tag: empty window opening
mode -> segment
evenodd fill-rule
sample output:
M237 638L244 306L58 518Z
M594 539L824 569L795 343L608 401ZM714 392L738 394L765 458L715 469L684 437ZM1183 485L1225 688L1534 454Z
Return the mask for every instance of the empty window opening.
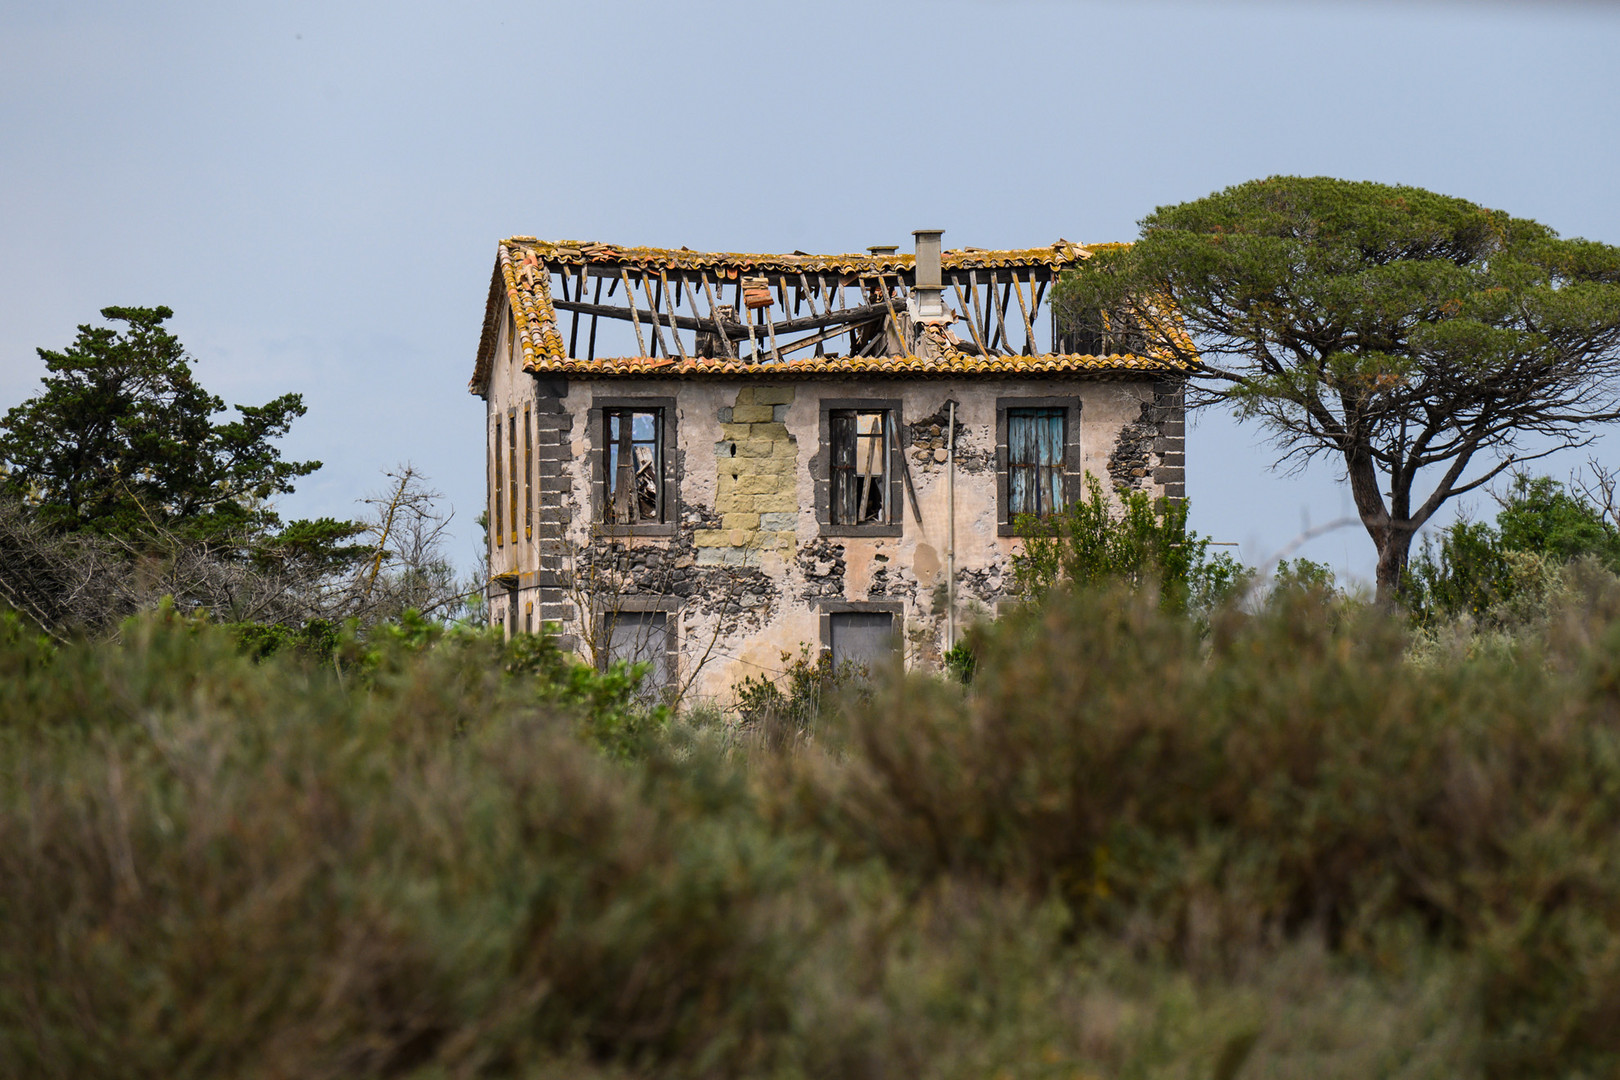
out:
M504 546L504 500L503 496L504 478L502 459L502 426L497 418L494 431L494 510L491 530L496 546Z
M836 612L829 615L831 656L835 669L842 669L846 664L869 673L895 654L897 644L895 633L895 616L889 612Z
M663 464L662 457L662 409L604 409L606 464L605 521L617 524L658 523L664 520Z
M888 414L883 411L835 410L830 413L830 430L832 446L832 523L841 525L888 524L889 518L886 502L888 457L886 452L888 436Z
M672 683L673 677L670 661L670 627L667 613L660 611L631 612L621 611L604 614L603 621L605 648L601 649L600 663L603 668L616 661L649 665L638 690L645 696L656 696Z
M1008 465L1007 482L1009 515L1048 516L1063 509L1063 456L1065 433L1065 410L1061 408L1015 408L1007 412Z
M533 506L532 487L532 476L534 465L533 447L530 410L526 405L524 413L524 539L532 539Z
M509 524L512 542L516 545L517 539L518 496L517 445L517 424L515 412L509 418L508 463L508 475L510 518Z

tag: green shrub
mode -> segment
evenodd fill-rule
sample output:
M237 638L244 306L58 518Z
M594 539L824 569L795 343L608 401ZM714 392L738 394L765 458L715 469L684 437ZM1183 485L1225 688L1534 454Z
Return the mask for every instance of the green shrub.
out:
M0 1076L391 1076L435 1065L458 1075L508 1075L547 1055L706 1076L747 1074L766 1063L789 1015L788 976L803 936L789 911L797 878L784 846L637 781L575 741L570 711L541 702L553 691L502 669L535 663L484 637L381 660L365 683L273 656L255 664L217 629L154 617L128 629L124 647L68 646L51 661L54 672L0 706Z
M1153 499L1144 492L1118 489L1118 510L1110 502L1099 480L1089 472L1085 477L1086 495L1063 512L1045 519L1022 515L1015 524L1024 544L1011 560L1017 591L1032 600L1042 600L1061 584L1085 590L1123 582L1133 587L1152 586L1168 612L1209 612L1243 591L1252 573L1225 553L1209 554L1210 540L1186 529L1189 504L1185 499Z
M1493 1075L1513 1075L1539 1061L1605 1072L1620 1066L1620 952L1597 943L1620 928L1620 852L1610 839L1620 797L1620 625L1591 631L1591 645L1553 657L1419 669L1406 662L1404 627L1372 610L1353 611L1335 625L1307 592L1282 598L1260 617L1224 612L1206 650L1193 627L1136 595L1091 593L1058 599L983 633L973 691L965 698L925 678L896 682L847 712L823 747L787 761L761 786L786 828L819 830L851 861L874 859L917 883L970 880L1064 901L1082 935L1122 936L1145 954L1207 973L1231 972L1281 942L1319 936L1340 956L1375 965L1398 964L1413 938L1475 958L1482 966L1483 1035Z
M1324 597L1308 565L1255 612L1220 608L1206 626L1162 610L1152 593L1085 589L973 629L971 684L877 672L848 682L805 653L786 682L755 694L782 737L734 738L723 725L636 709L635 670L582 669L545 636L514 638L415 620L340 642L333 664L287 648L255 660L233 633L168 609L126 625L119 642L49 644L0 621L0 1076L528 1077L1598 1076L1620 1067L1620 854L1610 838L1620 803L1620 592L1600 569L1575 565L1544 633L1514 650L1410 662L1409 623Z
M1420 625L1431 627L1460 618L1485 629L1513 629L1544 622L1562 589L1562 569L1574 560L1586 560L1612 573L1620 570L1620 532L1599 507L1548 477L1533 477L1517 472L1500 505L1494 524L1463 520L1440 530L1438 542L1426 535L1402 582L1407 605Z

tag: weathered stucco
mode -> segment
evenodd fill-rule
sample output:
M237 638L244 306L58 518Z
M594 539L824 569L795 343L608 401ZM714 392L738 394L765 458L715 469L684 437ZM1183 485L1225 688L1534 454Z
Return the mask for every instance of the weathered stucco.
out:
M899 612L907 664L938 665L945 642L950 403L955 402L955 555L957 624L992 614L1010 584L1009 560L1019 541L998 521L998 404L1007 399L1064 399L1077 402L1079 468L1104 480L1174 497L1183 495L1181 395L1174 383L1073 378L807 380L777 385L759 378L540 380L519 371L508 345L490 372L488 442L492 457L495 424L528 409L536 424L534 520L491 550L491 619L518 630L544 620L562 623L570 646L589 656L596 646L601 611L660 609L678 625L676 682L695 697L729 701L733 685L744 676L775 675L802 646L820 647L823 610L832 603L875 603ZM901 451L914 489L894 505L898 536L832 535L818 518L816 482L826 474L821 405L824 399L897 401ZM601 432L593 427L593 403L657 398L672 401L676 444L667 469L676 488L676 521L660 535L605 535L592 497Z

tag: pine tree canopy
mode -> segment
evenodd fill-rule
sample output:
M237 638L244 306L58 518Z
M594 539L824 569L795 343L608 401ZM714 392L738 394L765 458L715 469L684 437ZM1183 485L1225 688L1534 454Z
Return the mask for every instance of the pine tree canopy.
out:
M1060 284L1055 305L1060 319L1101 324L1106 332L1197 363L1191 402L1223 401L1267 426L1288 461L1327 455L1344 467L1362 521L1379 552L1378 593L1388 600L1398 588L1413 536L1447 500L1482 486L1516 464L1592 440L1593 425L1620 417L1620 247L1560 237L1548 226L1417 188L1320 178L1275 177L1242 184L1192 202L1158 209L1141 222L1141 238L1129 248L1100 252Z

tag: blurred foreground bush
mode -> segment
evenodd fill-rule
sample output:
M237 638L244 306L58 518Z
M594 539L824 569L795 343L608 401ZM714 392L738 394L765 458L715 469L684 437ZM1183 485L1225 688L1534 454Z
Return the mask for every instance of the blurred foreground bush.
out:
M1325 618L1321 599L1306 590L1280 591L1264 614L1221 613L1206 643L1190 621L1166 616L1150 596L1091 592L1018 614L980 636L971 694L927 678L898 678L824 730L817 749L775 761L767 797L784 830L824 834L851 863L875 858L913 884L966 881L1059 900L1075 921L1070 937L1107 939L1206 978L1229 978L1286 941L1318 940L1343 961L1371 971L1401 971L1436 947L1472 968L1481 1065L1491 1075L1612 1075L1620 1065L1620 652L1613 589L1569 610L1532 655L1412 665L1403 626L1364 607Z
M737 739L636 706L634 673L573 665L547 638L499 639L410 620L316 661L294 647L256 661L232 633L162 612L126 627L120 642L56 647L0 622L0 1075L8 1077L1131 1077L1602 1076L1620 1066L1620 663L1620 598L1595 588L1561 611L1542 640L1515 653L1411 662L1404 623L1350 606L1330 611L1304 580L1252 615L1223 609L1198 626L1147 596L1064 593L976 633L971 684L888 673L850 695L818 677L758 704L788 713ZM799 710L813 689L830 707Z

